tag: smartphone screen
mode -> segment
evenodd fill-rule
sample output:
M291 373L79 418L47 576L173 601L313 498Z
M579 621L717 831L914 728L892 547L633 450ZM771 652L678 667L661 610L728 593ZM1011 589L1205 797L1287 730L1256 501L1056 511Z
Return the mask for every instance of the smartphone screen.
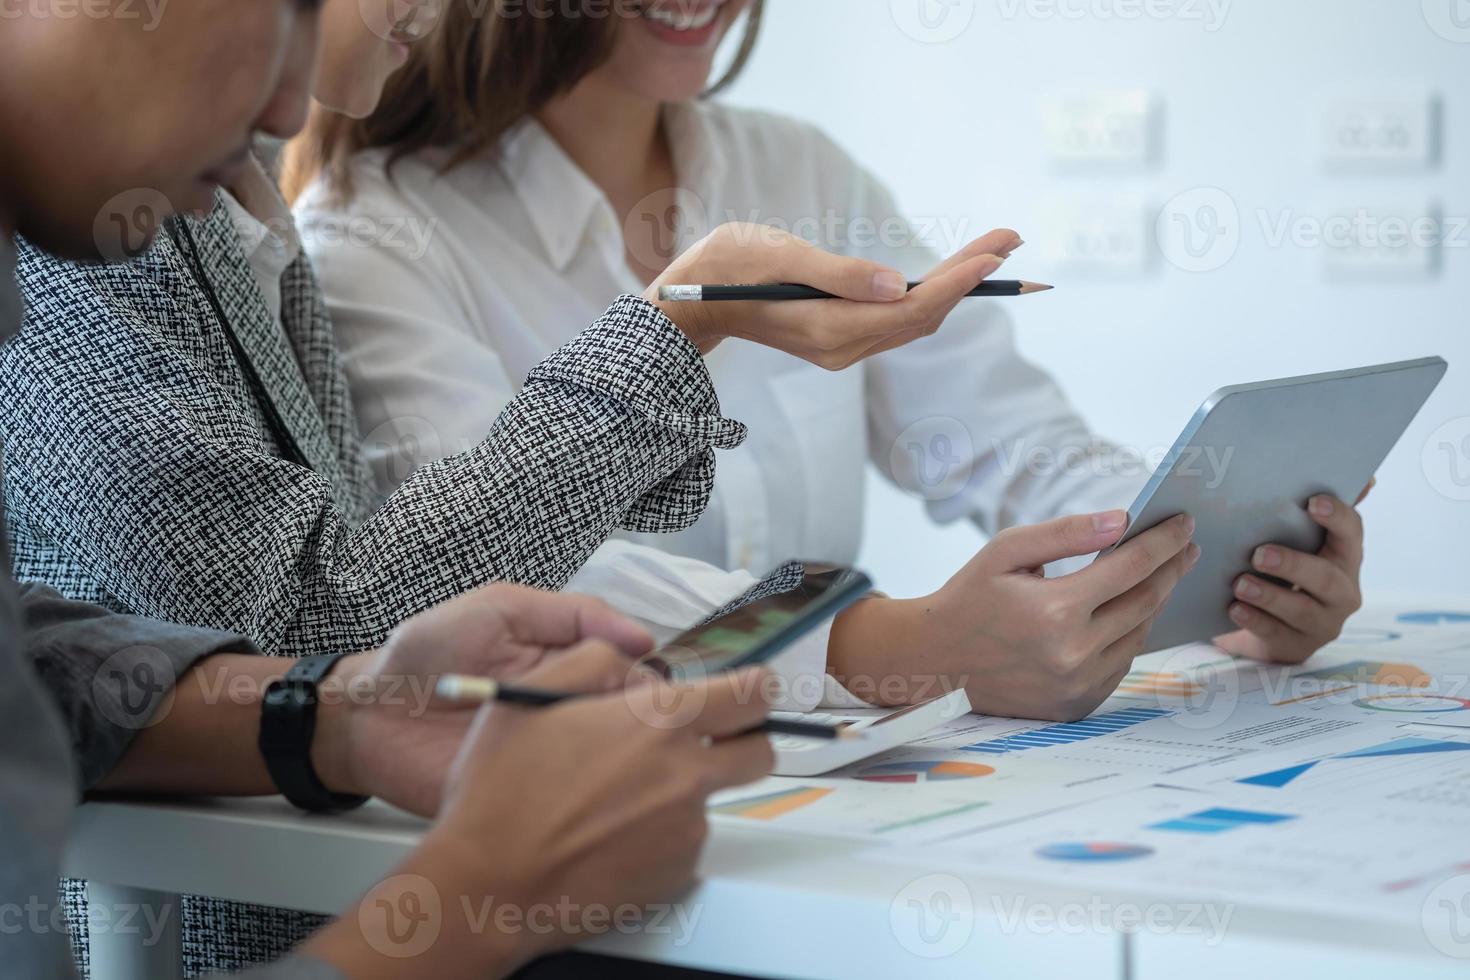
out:
M812 563L802 563L796 567L798 574L788 574L789 567L775 573L791 585L725 611L722 615L684 633L643 660L669 679L695 679L766 661L873 589L871 581L864 573L852 569Z

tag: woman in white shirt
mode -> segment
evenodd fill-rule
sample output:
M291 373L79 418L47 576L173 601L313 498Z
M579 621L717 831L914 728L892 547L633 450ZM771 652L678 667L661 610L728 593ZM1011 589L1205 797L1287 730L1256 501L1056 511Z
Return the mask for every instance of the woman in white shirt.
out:
M542 17L451 3L444 23L364 124L321 115L293 149L298 215L329 301L378 479L389 489L423 464L478 441L535 363L570 337L547 325L577 323L619 293L637 292L710 228L731 221L776 225L840 253L872 259L918 277L938 260L900 214L886 188L812 125L701 100L718 43L744 12L750 14L736 72L754 43L762 0L653 0L626 14ZM726 343L708 359L727 411L751 424L752 439L722 460L711 508L692 529L669 536L634 536L606 545L571 585L602 596L667 637L743 590L759 571L796 556L850 563L860 550L864 467L870 460L901 487L923 498L936 522L970 518L988 533L1104 507L1127 506L1149 475L1093 435L1046 373L1019 358L1002 302L963 303L939 334L833 374L756 345ZM782 665L795 706L909 701L939 681L965 684L980 711L1067 718L1092 708L1110 692L1145 638L1152 614L1194 560L1186 529L1167 530L1115 562L1047 581L1039 567L1096 551L1119 534L1115 513L1003 535L935 595L908 602L877 598L862 603ZM1301 587L1293 591L1243 575L1231 613L1243 630L1221 641L1239 654L1297 663L1336 635L1357 602L1362 527L1354 508L1328 501L1317 518L1330 532L1321 556L1263 548L1257 567ZM1003 259L1023 242L1004 230L981 241Z

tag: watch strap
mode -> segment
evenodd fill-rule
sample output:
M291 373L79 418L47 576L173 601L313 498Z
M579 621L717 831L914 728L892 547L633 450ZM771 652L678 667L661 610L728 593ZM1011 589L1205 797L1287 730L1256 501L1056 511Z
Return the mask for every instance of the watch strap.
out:
M321 682L347 653L303 658L296 662L285 675L267 687L263 700L258 745L268 771L278 790L295 806L313 812L337 812L361 806L369 797L331 792L321 781L312 763L311 751L315 734Z

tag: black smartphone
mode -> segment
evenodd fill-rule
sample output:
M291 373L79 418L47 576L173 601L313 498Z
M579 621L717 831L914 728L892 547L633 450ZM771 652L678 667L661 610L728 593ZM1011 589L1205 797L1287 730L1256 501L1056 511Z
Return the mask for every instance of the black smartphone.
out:
M873 583L865 573L849 568L810 562L791 562L772 573L749 593L644 658L642 662L670 680L692 680L769 661L803 635L873 591Z

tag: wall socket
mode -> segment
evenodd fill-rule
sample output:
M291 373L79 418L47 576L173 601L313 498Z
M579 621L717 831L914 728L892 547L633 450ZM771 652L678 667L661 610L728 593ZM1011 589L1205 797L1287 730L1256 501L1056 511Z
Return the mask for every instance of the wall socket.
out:
M1442 117L1441 99L1429 90L1398 90L1327 98L1322 117L1322 154L1325 166L1331 171L1364 171L1378 173L1418 172L1439 165Z
M1044 202L1041 212L1043 262L1073 275L1115 279L1140 276L1149 272L1153 255L1147 206L1142 198L1128 194L1094 198L1052 198Z
M1329 215L1320 228L1320 247L1324 253L1324 278L1334 282L1371 281L1422 281L1434 278L1439 273L1443 244L1447 235L1464 236L1464 230L1446 223L1438 203L1422 202L1339 209Z
M1162 103L1149 93L1141 90L1112 91L1053 95L1042 99L1041 110L1046 142L1051 160L1060 167L1070 169L1115 169L1142 170L1158 162L1162 140Z

